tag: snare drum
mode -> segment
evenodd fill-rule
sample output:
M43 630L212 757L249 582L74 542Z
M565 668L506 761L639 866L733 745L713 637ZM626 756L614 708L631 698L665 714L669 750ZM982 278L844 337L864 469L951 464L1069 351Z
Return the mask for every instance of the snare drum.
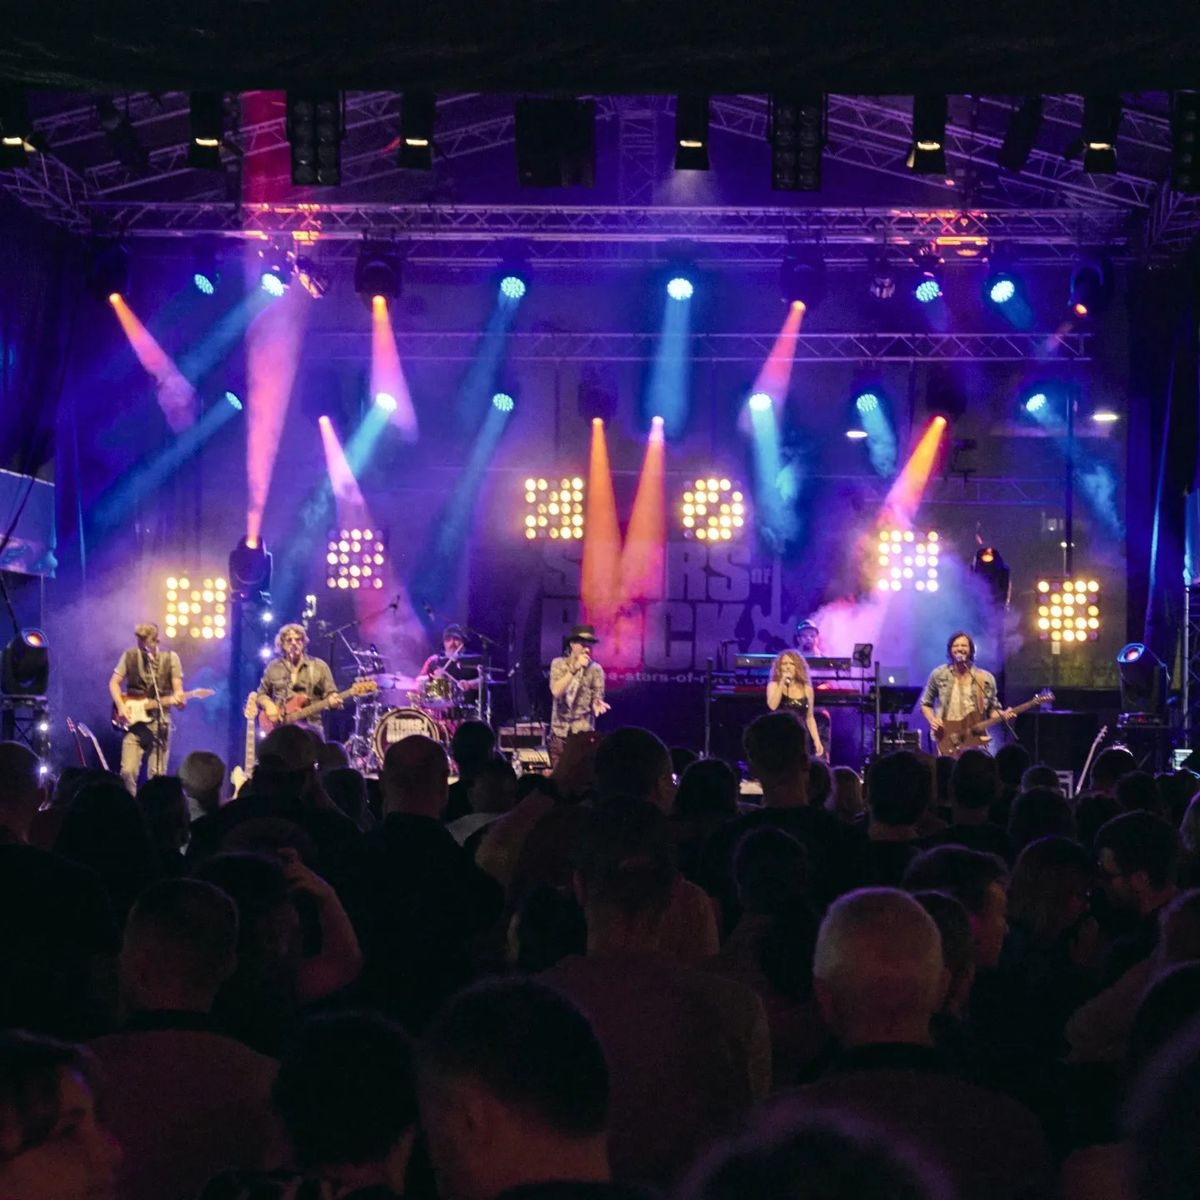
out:
M419 704L422 708L436 710L457 707L460 703L458 686L455 680L448 676L435 676L426 678L421 687Z
M444 727L419 708L396 708L384 712L375 725L372 737L374 749L381 764L390 746L410 736L423 735L445 746L449 743Z

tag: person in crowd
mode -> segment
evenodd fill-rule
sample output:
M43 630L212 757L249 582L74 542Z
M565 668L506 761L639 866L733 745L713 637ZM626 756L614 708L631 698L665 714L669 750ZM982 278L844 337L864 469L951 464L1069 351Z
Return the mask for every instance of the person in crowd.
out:
M146 781L139 789L135 797L155 850L161 874L167 877L176 877L184 873L185 863L183 852L190 835L190 818L187 799L179 776L162 775Z
M374 1013L348 1012L315 1017L299 1029L284 1052L273 1088L273 1104L287 1144L286 1165L269 1173L233 1169L216 1175L200 1193L199 1200L379 1200L402 1197L417 1130L417 1097L412 1042L403 1029Z
M1132 753L1122 747L1110 747L1099 754L1093 763L1090 784L1091 790L1115 797L1116 784L1121 777L1137 770L1137 762Z
M997 856L1007 862L1013 859L1013 849L1005 831L991 823L990 814L999 794L999 783L995 759L981 749L967 749L954 762L950 780L951 820L950 826L928 838L931 845L958 845Z
M1018 791L1026 791L1036 787L1044 787L1059 791L1063 790L1062 782L1054 768L1043 764L1035 764L1026 768L1021 775Z
M943 966L948 974L947 987L941 1008L935 1015L932 1027L935 1044L957 1060L964 1075L971 1074L970 1064L964 1057L965 1028L969 1013L969 1000L975 977L975 947L968 913L962 903L944 891L915 892L914 897L935 923L940 934Z
M689 747L681 746L672 746L669 750L672 766L672 770L677 780L681 778L688 767L700 760L700 755Z
M474 986L455 996L431 1024L419 1048L418 1089L422 1122L441 1193L462 1200L635 1200L642 1192L613 1182L608 1143L610 1080L603 1047L583 1013L560 993L533 980L496 980Z
M866 807L863 795L862 780L855 770L847 766L838 766L833 769L833 792L826 802L826 809L836 818L851 826L858 825L866 815Z
M180 765L179 776L189 803L189 814L193 821L202 816L213 813L221 806L225 786L226 768L222 759L212 751L196 750L187 754Z
M161 875L159 859L142 813L132 795L116 782L90 784L78 792L65 816L54 846L55 852L66 859L94 870L107 891L119 923L123 921L138 894Z
M949 981L937 925L914 898L894 889L879 888L854 891L834 901L822 922L813 959L816 997L841 1050L828 1071L814 1083L788 1094L779 1111L791 1117L815 1116L828 1111L848 1111L881 1125L890 1136L913 1144L922 1155L946 1173L961 1195L976 1198L1024 1197L1049 1194L1051 1176L1050 1152L1036 1118L1016 1102L956 1077L932 1043L931 1020L942 1005Z
M269 1095L277 1063L221 1032L211 1014L218 992L235 971L239 922L234 902L214 885L193 879L171 879L153 885L144 891L129 914L120 959L120 986L127 1018L124 1028L91 1043L106 1083L106 1119L126 1152L120 1176L120 1200L168 1200L193 1196L210 1176L222 1168L262 1166L274 1140Z
M1193 887L1200 883L1200 793L1189 801L1179 826L1181 843L1180 882L1183 886Z
M1021 781L1024 772L1030 768L1032 759L1029 751L1018 742L1008 742L996 749L994 758L998 782L997 796L989 811L989 820L997 827L1003 829L1007 826L1013 800L1022 789Z
M384 819L381 826L347 847L332 876L353 918L365 953L362 999L413 1030L419 1029L447 996L470 980L474 970L470 948L471 941L494 929L498 946L503 895L500 886L477 866L440 822L447 800L449 765L444 748L430 738L411 736L390 746L383 762Z
M508 760L496 757L480 765L473 777L469 793L470 813L447 823L446 827L459 845L468 845L472 852L487 826L512 809L516 802L517 775Z
M833 780L831 770L827 763L819 759L810 759L807 784L808 782L809 805L827 810L833 790Z
M681 1200L741 1200L754 1195L780 1200L949 1200L953 1193L945 1176L925 1162L913 1148L878 1126L847 1112L801 1116L770 1109L753 1121L749 1131L706 1155L679 1192Z
M739 785L737 775L727 763L720 759L699 759L688 766L680 776L672 814L679 869L685 878L695 883L701 883L700 869L704 845L715 830L737 816Z
M449 788L447 804L443 819L448 823L472 814L470 791L476 773L486 764L496 758L496 736L492 727L480 720L470 719L460 723L451 738L450 754L458 770L458 778Z
M0 845L11 844L23 845L29 843L31 826L40 807L48 801L50 790L48 783L41 775L39 761L29 748L17 741L0 742Z
M1124 811L1114 796L1098 792L1088 792L1076 795L1073 800L1077 839L1083 846L1092 847L1101 827Z
M583 911L573 893L545 885L538 885L525 894L510 923L506 959L519 973L531 975L547 970L569 955L586 953L587 929Z
M1123 775L1117 780L1114 790L1115 797L1126 812L1144 811L1167 818L1166 805L1157 781L1153 775L1148 772L1137 770Z
M869 815L866 843L860 847L857 881L863 885L898 886L906 868L922 847L917 827L931 803L933 778L926 763L910 751L897 751L877 757L867 772L867 804Z
M860 836L823 809L809 806L807 786L808 760L805 731L789 712L775 712L756 718L746 729L743 740L750 772L762 785L763 806L724 825L713 834L704 853L704 888L720 902L724 918L723 928L733 928L739 915L732 875L732 852L741 838L752 829L763 825L783 829L805 845L809 856L812 901L820 909L852 882Z
M213 1010L223 1028L258 1051L276 1058L302 1007L336 994L356 981L364 963L355 931L333 887L303 863L294 851L280 851L274 855L227 851L200 864L195 874L230 895L237 907L239 935L236 969L219 990ZM301 920L302 909L314 944L306 945Z
M1076 834L1075 820L1069 803L1059 789L1038 787L1020 793L1013 802L1008 827L1008 836L1014 853L1018 854L1030 843L1044 837L1059 836L1074 840Z
M1103 968L1103 981L1112 984L1132 966L1150 955L1158 941L1160 912L1178 893L1176 878L1180 854L1179 835L1164 819L1149 812L1124 813L1105 824L1096 835L1095 846L1101 880L1108 900L1117 915L1124 918L1106 955Z
M649 802L665 814L671 813L676 796L676 786L669 753L663 742L648 730L636 727L625 727L608 734L597 750L595 758L596 797L599 804L619 804L630 799ZM703 889L676 873L670 903L659 934L659 950L684 962L696 963L716 953L719 947L718 927L712 904Z
M617 1178L664 1186L674 1180L711 1138L731 1131L770 1087L770 1042L763 1004L750 988L679 963L659 953L659 938L676 879L668 821L662 812L647 801L633 800L605 805L593 813L582 841L575 884L587 923L587 955L567 957L540 977L587 1012L608 1059L612 1084L611 1155Z
M765 827L748 832L734 851L734 875L742 916L717 956L705 966L754 989L764 1004L771 1035L773 1081L776 1088L806 1079L828 1044L828 1031L813 998L811 964L818 923L807 897L807 854L802 844L782 830Z
M1176 771L1159 773L1155 778L1163 801L1163 815L1173 824L1177 826L1181 824L1190 801L1200 788L1200 776L1189 770L1180 769Z
M115 1200L121 1149L98 1115L95 1063L83 1048L18 1031L0 1032L0 1195L7 1200Z
M368 802L367 782L361 772L348 766L325 769L321 776L321 783L326 793L341 812L351 820L360 832L366 832L376 826Z

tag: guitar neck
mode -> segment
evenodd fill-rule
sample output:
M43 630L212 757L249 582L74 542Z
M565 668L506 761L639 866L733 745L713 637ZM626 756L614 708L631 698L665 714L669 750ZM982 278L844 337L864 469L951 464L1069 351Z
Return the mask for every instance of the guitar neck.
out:
M291 713L286 714L286 723L290 724L305 720L309 717L318 714L329 707L335 695L331 695L312 703ZM335 694L339 699L345 699L353 693L355 688L351 687Z
M1012 711L1014 715L1018 715L1040 705L1043 701L1041 697L1034 697L1028 701L1013 707ZM991 727L1006 719L998 714L977 723L972 727L977 729Z

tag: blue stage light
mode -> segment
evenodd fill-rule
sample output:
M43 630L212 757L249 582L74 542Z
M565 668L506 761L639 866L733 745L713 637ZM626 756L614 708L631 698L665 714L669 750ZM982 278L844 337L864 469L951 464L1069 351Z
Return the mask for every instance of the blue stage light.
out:
M1015 281L1007 275L1001 275L994 278L990 283L988 289L988 297L992 303L999 305L1006 304L1014 298L1017 290Z
M503 297L512 300L520 300L526 294L527 286L525 280L516 274L507 274L500 280L499 289Z
M200 293L206 296L212 296L215 292L215 280L207 273L203 271L196 271L193 276L193 284Z
M1045 393L1040 391L1032 394L1025 400L1024 407L1027 413L1034 415L1044 410L1048 404L1048 398Z
M682 301L691 299L694 293L694 286L691 280L683 276L675 276L667 283L667 291L670 298L677 301Z
M269 295L276 298L281 297L287 289L287 283L276 269L268 269L263 272L261 278L261 287Z
M865 440L868 436L867 430L859 428L852 428L845 431L845 437L851 440Z
M226 390L222 398L237 411L243 411L243 403L240 397L234 392L230 390Z
M757 392L750 396L748 403L751 410L757 412L764 412L770 410L772 406L772 399L770 395L764 392Z
M878 411L879 407L879 398L874 392L866 391L857 396L855 400L855 406L858 412L864 415Z
M914 295L918 302L926 305L942 297L942 289L937 279L926 273L914 288Z
M394 412L397 408L397 399L391 394L383 391L376 393L374 399L374 403L380 408L388 412Z
M493 407L500 412L507 413L513 411L515 404L513 397L509 394L504 392L497 392L492 397L491 402Z

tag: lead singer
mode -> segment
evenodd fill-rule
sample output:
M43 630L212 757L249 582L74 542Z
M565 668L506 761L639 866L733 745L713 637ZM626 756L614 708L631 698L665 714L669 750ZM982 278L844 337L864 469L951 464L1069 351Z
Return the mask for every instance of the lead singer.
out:
M551 730L548 740L548 751L552 768L556 766L569 733L594 731L596 718L609 711L610 707L605 701L605 676L603 668L592 659L593 647L599 642L592 625L576 625L567 638L566 654L555 658L550 665L550 690L552 698Z

